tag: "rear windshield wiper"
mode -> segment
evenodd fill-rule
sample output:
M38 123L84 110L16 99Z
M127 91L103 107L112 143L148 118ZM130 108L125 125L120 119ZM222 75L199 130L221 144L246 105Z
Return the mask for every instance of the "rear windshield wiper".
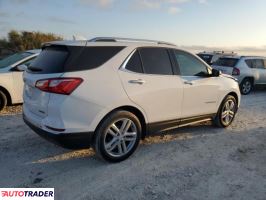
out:
M41 68L33 67L29 66L28 69L31 71L33 71L38 72L43 70Z

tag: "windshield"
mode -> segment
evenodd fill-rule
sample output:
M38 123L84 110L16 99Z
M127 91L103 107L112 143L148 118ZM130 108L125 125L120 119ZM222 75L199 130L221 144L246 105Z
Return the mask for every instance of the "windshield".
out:
M213 64L215 65L229 67L235 67L236 65L239 60L238 58L220 58Z
M3 68L11 65L33 54L27 52L23 52L21 53L17 53L7 57L1 60L0 61L0 68Z
M214 55L207 54L197 54L200 58L204 60L207 64L213 64L211 63L213 56Z

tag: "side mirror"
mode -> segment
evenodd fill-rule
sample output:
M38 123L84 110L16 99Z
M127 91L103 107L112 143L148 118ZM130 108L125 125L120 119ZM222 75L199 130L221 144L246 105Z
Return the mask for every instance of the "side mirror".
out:
M221 71L220 71L216 69L212 68L212 76L215 77L219 77L221 75Z
M23 64L21 65L20 65L14 68L16 69L13 70L18 71L25 71L27 68L27 66Z

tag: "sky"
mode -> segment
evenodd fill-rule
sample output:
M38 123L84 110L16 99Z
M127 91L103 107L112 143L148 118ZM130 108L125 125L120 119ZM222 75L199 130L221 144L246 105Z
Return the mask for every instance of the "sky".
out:
M39 31L61 35L66 39L71 39L74 34L88 38L99 36L111 36L150 39L166 41L188 48L209 49L219 48L261 52L266 49L266 0L97 0L0 0L0 37L6 37L7 33L12 29L16 30Z

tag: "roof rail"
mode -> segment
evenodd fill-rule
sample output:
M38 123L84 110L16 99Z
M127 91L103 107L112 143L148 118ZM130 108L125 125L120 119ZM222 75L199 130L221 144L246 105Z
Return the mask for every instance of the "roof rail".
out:
M217 50L219 51L214 51L214 53L221 54L234 54L232 55L237 54L236 52L232 51L231 51Z
M170 43L162 41L151 40L141 39L124 38L112 37L98 37L94 38L88 41L91 42L143 42L148 43L159 44L175 46L177 45Z

